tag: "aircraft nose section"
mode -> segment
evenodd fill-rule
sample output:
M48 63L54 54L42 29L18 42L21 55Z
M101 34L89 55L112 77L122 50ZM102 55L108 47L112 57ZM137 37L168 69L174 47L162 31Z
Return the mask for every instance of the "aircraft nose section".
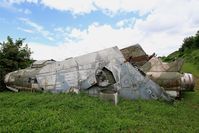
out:
M4 79L4 83L7 84L9 82L9 78L11 73L9 73L5 75Z
M192 74L188 73L184 73L182 77L181 78L181 86L182 90L187 91L193 91L195 85L194 80L194 78Z

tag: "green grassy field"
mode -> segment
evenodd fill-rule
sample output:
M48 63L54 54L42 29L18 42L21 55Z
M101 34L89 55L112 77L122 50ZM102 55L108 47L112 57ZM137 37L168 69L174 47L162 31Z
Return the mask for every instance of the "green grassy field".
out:
M135 101L120 99L119 104L115 106L108 102L99 99L95 97L91 97L84 94L62 94L40 93L22 92L18 93L8 92L4 92L0 93L0 132L23 132L27 133L32 132L93 132L107 133L112 132L140 132L138 133L147 132L167 132L169 133L174 132L179 133L192 132L199 133L199 87L197 86L195 92L187 92L183 94L183 98L179 101L176 101L173 105L165 103L161 101L145 101L141 100ZM188 64L187 66L183 66L185 71L192 66ZM190 73L196 70L191 68Z
M197 66L190 63L184 63L183 68L182 66L182 71L186 72L190 72L191 73L195 76L199 78L199 68Z
M111 103L102 101L97 98L81 94L81 95L40 93L27 93L23 92L17 93L5 92L0 94L0 132L71 132L144 132L189 132L199 132L199 92L189 92L184 94L184 98L180 101L177 101L172 105L159 101L133 101L121 99L117 106L112 105Z

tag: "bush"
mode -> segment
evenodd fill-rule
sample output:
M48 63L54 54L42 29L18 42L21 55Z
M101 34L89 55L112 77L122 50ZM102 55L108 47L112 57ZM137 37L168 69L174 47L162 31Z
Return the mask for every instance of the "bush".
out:
M14 71L20 69L26 68L28 66L32 63L32 60L30 58L31 53L32 53L30 49L27 44L24 47L24 43L23 45L25 39L18 39L14 42L12 38L8 36L6 41L1 43L0 44L0 91L5 90L4 79L5 74L6 74L9 72Z

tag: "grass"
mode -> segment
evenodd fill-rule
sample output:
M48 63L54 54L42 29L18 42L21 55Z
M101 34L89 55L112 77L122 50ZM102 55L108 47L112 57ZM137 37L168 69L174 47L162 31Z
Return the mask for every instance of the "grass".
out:
M159 101L145 101L141 100L135 101L120 99L119 105L115 106L108 102L103 101L95 97L90 97L83 94L78 95L66 94L35 93L23 92L18 93L4 92L0 94L0 132L71 132L98 132L102 133L111 132L176 132L199 132L199 92L189 92L184 94L184 98L180 101L177 101L172 105Z
M194 75L195 85L195 90L199 90L199 67L197 65L190 63L184 63L182 69L183 72L188 72L193 74Z
M192 73L194 76L199 77L199 70L198 66L195 65L191 63L184 63L182 69L182 71Z

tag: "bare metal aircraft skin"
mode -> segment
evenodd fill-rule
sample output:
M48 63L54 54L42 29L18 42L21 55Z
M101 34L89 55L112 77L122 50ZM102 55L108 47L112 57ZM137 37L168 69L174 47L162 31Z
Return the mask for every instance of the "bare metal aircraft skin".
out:
M127 61L129 61L132 65L137 67L151 79L165 89L167 93L173 97L178 98L182 97L180 95L182 91L193 91L194 87L194 79L192 74L188 73L182 73L180 72L183 64L183 60L179 59L169 63L163 62L162 62L160 58L156 57L155 58L155 54L148 56L144 51L141 46L137 44L138 45L134 45L121 49L121 51Z
M16 71L9 73L5 76L5 81L7 88L14 91L25 90L39 91L59 93L60 92L69 92L72 90L76 90L87 93L91 95L98 96L101 92L105 90L117 92L119 96L125 98L134 100L137 99L162 99L166 101L170 101L174 100L165 92L165 90L149 78L145 76L136 68L130 63L126 60L120 50L116 47L109 48L77 57L71 58L61 61L55 61L51 60L45 61L38 61L34 62L32 66L28 68Z

